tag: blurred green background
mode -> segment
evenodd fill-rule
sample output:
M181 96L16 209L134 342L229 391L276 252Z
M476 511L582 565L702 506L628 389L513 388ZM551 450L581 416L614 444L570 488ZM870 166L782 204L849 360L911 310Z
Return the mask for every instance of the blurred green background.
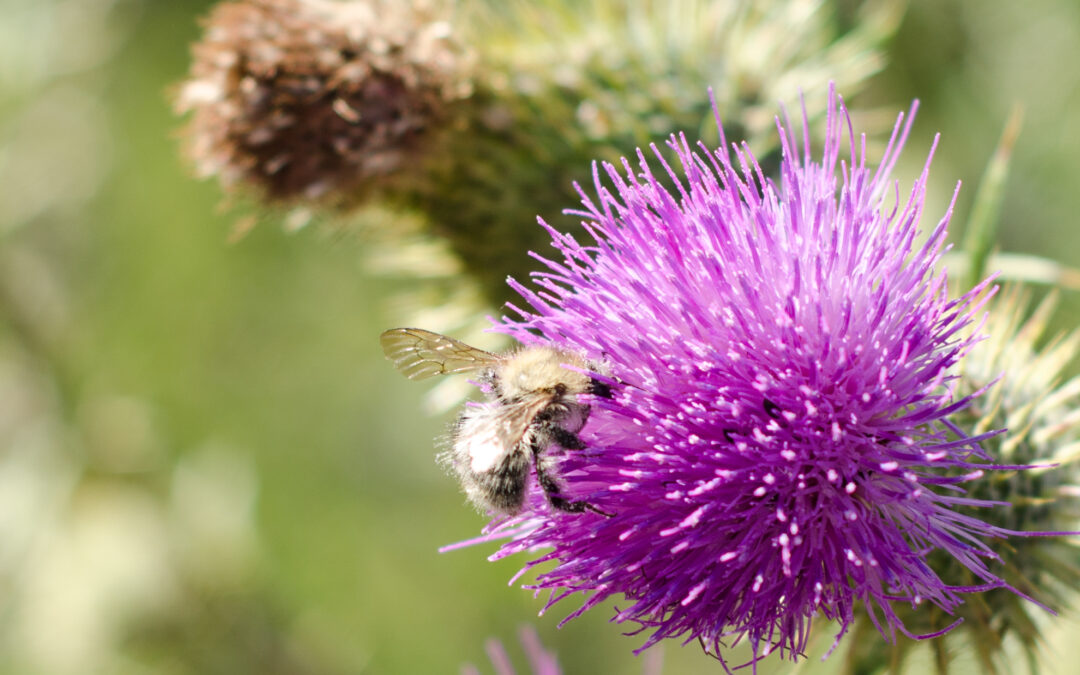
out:
M360 263L363 239L314 227L291 233L270 215L238 244L226 240L239 214L221 209L217 184L194 181L179 158L168 92L185 74L197 23L211 3L140 0L2 0L0 15L0 671L14 673L445 673L468 661L487 666L483 641L499 637L518 659L517 626L532 622L568 672L639 673L648 662L630 654L641 638L624 637L602 608L557 631L565 607L536 619L543 600L505 584L522 561L485 562L491 545L439 555L437 547L473 536L484 523L433 460L433 440L450 420L420 413L425 386L405 381L381 357L376 336L398 320L386 300L409 283L368 276ZM1080 6L1074 0L996 1L914 2L889 50L890 65L855 103L899 111L917 96L923 103L903 170L909 177L920 166L935 131L944 134L934 163L928 219L937 220L958 178L965 182L955 223L963 223L975 187L1014 102L1026 112L1005 198L1000 243L1004 250L1041 255L1080 268L1080 189ZM1078 673L1077 619L1072 615L1051 624L1047 673ZM665 645L664 673L719 672L696 646ZM1057 319L1061 329L1076 326L1080 299L1070 292ZM806 670L831 671L813 661Z

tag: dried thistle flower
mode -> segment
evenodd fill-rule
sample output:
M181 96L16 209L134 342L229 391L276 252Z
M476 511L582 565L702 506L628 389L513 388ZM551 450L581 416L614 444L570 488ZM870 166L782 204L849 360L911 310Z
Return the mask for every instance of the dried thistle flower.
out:
M843 637L861 606L886 638L910 633L905 610L955 612L969 595L1000 588L1024 597L988 566L998 557L984 540L1021 534L980 517L993 502L964 494L962 486L995 469L979 446L994 430L962 431L958 416L981 392L957 391L958 366L978 341L973 325L987 297L987 280L952 299L938 266L946 238L949 212L918 242L930 160L904 200L889 176L911 127L901 114L879 167L868 165L865 137L855 137L847 111L830 88L824 152L814 160L806 112L802 140L789 124L779 125L783 160L779 185L766 178L748 147L721 148L696 154L682 137L671 141L680 171L656 151L667 188L639 152L639 164L596 168L596 198L585 197L580 215L596 243L587 247L549 228L562 261L547 261L536 291L513 284L533 308L498 327L525 344L547 343L608 362L614 399L597 398L581 436L587 451L547 453L563 478L566 499L583 500L614 516L555 512L535 485L525 514L492 524L480 541L509 538L494 558L547 549L524 569L545 565L529 588L552 591L548 607L578 592L588 597L571 619L613 595L628 599L613 618L652 630L643 648L669 637L699 641L720 659L727 644L748 640L754 662L773 651L794 660L804 653L813 617L835 620ZM959 585L939 572L940 557L972 580Z
M408 170L429 132L447 119L449 104L470 94L466 51L455 41L451 27L433 3L401 3L390 0L335 2L328 0L240 0L218 4L206 20L203 40L193 46L192 72L177 96L177 110L192 113L186 132L187 151L201 177L217 176L225 188L254 187L266 200L276 203L318 200L354 202L367 191Z

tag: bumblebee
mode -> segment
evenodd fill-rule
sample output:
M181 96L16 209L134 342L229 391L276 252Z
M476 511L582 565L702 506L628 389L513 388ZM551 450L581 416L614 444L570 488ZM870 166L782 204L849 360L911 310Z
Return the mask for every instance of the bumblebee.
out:
M554 466L546 451L554 445L572 451L587 448L578 435L588 419L590 408L581 395L612 396L607 384L567 366L604 375L602 365L569 351L547 346L532 346L504 354L496 354L473 347L447 336L416 328L399 328L386 331L379 337L385 355L408 379L419 380L438 375L475 372L487 396L485 401L468 404L453 427L446 459L456 474L469 500L482 510L511 515L519 513L524 506L530 469L535 468L538 481L553 509L577 514L587 510L610 516L587 502L572 500L563 495Z

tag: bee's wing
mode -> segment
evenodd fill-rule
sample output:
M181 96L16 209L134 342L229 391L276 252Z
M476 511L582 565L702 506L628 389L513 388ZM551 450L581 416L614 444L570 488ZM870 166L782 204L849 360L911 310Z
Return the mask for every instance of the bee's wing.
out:
M500 361L497 355L470 346L447 336L417 328L397 328L383 332L380 337L380 343L387 358L393 362L395 367L412 381L439 375L477 370Z
M550 396L537 395L532 397L515 402L506 404L499 408L495 419L498 438L502 446L508 450L514 448L522 439L538 414L551 402Z

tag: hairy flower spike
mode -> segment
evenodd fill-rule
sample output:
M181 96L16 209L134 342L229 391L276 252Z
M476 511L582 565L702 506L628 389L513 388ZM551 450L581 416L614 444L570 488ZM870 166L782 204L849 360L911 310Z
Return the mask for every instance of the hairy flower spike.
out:
M271 201L284 202L330 198L355 202L363 192L408 166L431 128L445 119L448 103L469 95L465 51L454 41L450 24L440 17L431 3L400 3L387 0L336 2L325 0L238 0L219 4L207 19L204 40L194 45L190 79L180 88L177 109L192 113L187 131L187 150L201 176L217 176L227 189L241 184L254 187Z
M994 505L965 495L963 486L992 468L978 444L995 432L968 436L951 420L979 394L957 394L956 366L977 342L975 320L987 296L987 281L953 299L939 267L949 214L919 238L929 163L905 197L889 176L912 124L901 114L880 165L869 166L864 138L855 136L845 107L830 87L824 151L814 160L805 112L801 139L789 123L779 124L782 158L779 184L767 178L746 146L701 148L696 153L681 136L670 141L677 164L653 147L659 171L639 151L638 164L595 168L596 198L586 197L580 215L596 243L586 246L549 228L562 261L542 260L550 271L535 275L539 291L512 283L533 308L499 327L525 344L550 343L607 361L614 398L597 398L581 438L589 448L580 452L547 451L564 480L566 497L586 501L612 516L554 512L534 485L526 514L491 525L481 541L509 538L495 557L549 548L525 569L546 564L530 588L551 590L551 605L579 591L589 597L571 618L611 596L625 596L613 620L635 622L651 632L643 648L669 637L696 640L723 659L723 646L748 640L755 661L772 651L794 660L804 652L814 616L838 621L840 640L861 606L886 638L908 632L899 610L909 607L955 612L967 594L1008 586L987 565L995 556L983 539L1016 534L958 508ZM971 581L960 586L943 580L930 561L939 554L966 571Z

